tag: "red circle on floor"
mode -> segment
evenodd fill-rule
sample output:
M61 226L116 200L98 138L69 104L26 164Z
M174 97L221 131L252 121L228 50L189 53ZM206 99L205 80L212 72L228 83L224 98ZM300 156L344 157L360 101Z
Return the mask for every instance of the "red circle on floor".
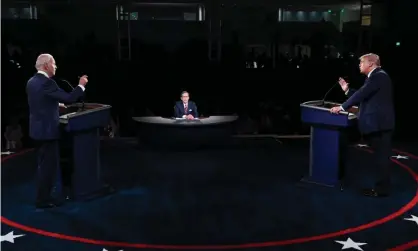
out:
M383 224L398 217L413 208L418 202L418 189L417 192L411 201L409 202L397 211L385 217L363 225L330 233L306 237L284 240L252 243L236 244L214 245L163 245L138 243L116 242L111 241L99 240L73 236L51 232L35 228L18 223L1 216L1 222L12 227L25 231L53 238L89 244L105 246L112 246L120 248L141 248L160 249L183 250L197 249L204 250L235 249L254 248L280 246L295 244L299 244L314 241L322 240L361 231L367 229ZM408 166L392 158L392 161L404 169L418 182L418 175ZM27 152L26 150L25 152L15 154L2 159L2 162ZM408 153L402 152L417 159L418 157ZM370 153L373 152L365 150Z

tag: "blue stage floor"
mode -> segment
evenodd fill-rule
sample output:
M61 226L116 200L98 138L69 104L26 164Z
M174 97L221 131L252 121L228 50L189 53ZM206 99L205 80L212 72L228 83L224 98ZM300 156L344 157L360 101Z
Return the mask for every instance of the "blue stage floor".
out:
M389 198L371 198L362 196L360 189L373 185L373 153L366 147L351 146L347 169L348 181L346 189L299 186L298 181L308 170L308 139L293 139L283 140L282 144L273 139L247 139L241 138L221 148L193 151L163 152L137 148L130 139L103 141L102 160L106 180L118 189L115 194L88 202L69 202L60 208L49 210L34 210L36 164L35 153L31 151L2 156L2 195L1 199L2 231L1 246L4 251L67 251L171 250L227 250L231 249L254 250L292 250L311 251L356 250L382 251L387 250L418 250L418 218L414 221L406 219L417 217L418 146L413 147L406 145L396 145L392 155L400 155L399 159L393 157L393 191Z

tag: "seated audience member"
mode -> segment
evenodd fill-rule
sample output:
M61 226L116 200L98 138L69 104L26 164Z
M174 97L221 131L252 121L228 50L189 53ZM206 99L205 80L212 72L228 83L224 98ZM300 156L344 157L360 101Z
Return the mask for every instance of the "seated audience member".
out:
M23 136L22 129L17 118L13 118L11 121L10 125L6 126L6 130L4 135L6 140L6 149L10 150L14 150L22 147L22 143L21 141Z

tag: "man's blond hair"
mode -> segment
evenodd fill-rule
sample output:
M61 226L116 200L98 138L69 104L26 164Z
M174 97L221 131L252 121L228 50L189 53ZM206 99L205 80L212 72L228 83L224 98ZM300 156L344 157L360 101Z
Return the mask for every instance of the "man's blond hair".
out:
M380 58L377 54L371 53L366 54L363 55L358 59L362 60L362 59L366 60L371 63L372 63L376 66L379 67L381 66L380 62Z

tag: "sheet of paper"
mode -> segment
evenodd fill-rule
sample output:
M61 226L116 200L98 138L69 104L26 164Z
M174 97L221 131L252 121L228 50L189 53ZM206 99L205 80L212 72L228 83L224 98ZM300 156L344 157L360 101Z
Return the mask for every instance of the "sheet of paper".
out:
M74 113L70 113L60 116L60 119L67 119L69 115L76 114L76 112L72 112Z

